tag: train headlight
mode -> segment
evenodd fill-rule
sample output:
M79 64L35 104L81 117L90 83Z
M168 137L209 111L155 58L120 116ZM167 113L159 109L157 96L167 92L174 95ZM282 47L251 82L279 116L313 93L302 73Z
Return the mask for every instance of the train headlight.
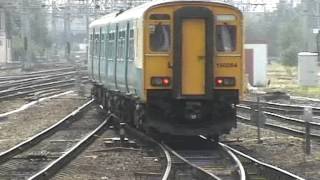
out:
M218 87L226 87L235 86L236 82L236 81L234 77L216 77L215 81L215 85Z
M151 85L153 86L162 87L166 87L170 86L171 82L171 79L168 77L152 77L151 80Z

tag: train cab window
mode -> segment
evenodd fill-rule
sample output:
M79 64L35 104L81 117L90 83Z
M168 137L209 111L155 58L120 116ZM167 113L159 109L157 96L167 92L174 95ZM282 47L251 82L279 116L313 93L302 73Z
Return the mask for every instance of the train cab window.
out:
M170 26L168 25L163 25L160 23L156 25L152 25L149 27L150 33L149 40L150 38L150 44L149 44L151 51L158 52L166 52L169 50L170 46L170 40L171 42L170 33Z
M231 52L236 50L236 26L230 25L226 25L226 24L224 25L218 25L216 31L216 47L217 51L224 52Z

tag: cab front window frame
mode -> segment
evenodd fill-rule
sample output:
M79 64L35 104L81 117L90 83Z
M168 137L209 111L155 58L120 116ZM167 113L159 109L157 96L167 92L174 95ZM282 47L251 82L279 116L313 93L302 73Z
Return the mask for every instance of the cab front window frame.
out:
M151 53L168 53L171 51L172 45L172 28L171 24L162 22L155 22L148 25L148 48Z
M237 52L238 49L237 44L238 30L237 25L236 25L225 23L221 24L219 24L214 27L216 27L215 36L216 40L215 44L216 44L215 50L219 53L232 53Z

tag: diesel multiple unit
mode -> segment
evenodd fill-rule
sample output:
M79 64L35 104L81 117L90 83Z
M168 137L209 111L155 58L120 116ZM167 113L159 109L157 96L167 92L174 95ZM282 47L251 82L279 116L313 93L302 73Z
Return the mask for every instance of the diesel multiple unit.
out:
M236 125L236 113L235 106L242 94L243 86L243 14L236 8L227 4L206 0L185 1L179 0L168 0L151 2L128 10L109 14L98 19L91 23L89 37L90 41L88 63L89 75L94 85L92 92L98 102L102 104L104 108L120 117L124 122L131 123L136 127L146 131L174 135L205 135L215 137L228 132Z

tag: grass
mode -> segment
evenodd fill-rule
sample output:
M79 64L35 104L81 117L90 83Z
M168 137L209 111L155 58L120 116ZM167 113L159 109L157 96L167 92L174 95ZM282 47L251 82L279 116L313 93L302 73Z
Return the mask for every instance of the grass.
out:
M320 87L299 87L299 86L295 88L289 88L288 91L290 94L295 95L301 96L314 97L320 98Z
M276 63L267 66L267 76L271 83L271 84L263 90L268 91L276 91L274 90L280 91L287 92L292 95L302 96L309 97L315 97L320 98L320 85L313 87L307 87L299 86L298 84L297 71L297 67L292 67L284 66L280 64Z

